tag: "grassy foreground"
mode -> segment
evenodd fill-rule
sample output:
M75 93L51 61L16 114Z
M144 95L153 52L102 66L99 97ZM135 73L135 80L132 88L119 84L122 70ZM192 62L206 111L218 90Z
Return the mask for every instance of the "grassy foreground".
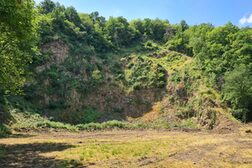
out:
M153 167L242 167L247 168L252 167L252 135L250 132L252 126L245 128L241 128L239 133L223 134L225 135L202 132L188 132L146 131L121 131L117 130L113 131L95 132L70 133L62 132L18 134L14 135L9 138L0 139L0 167L62 167Z

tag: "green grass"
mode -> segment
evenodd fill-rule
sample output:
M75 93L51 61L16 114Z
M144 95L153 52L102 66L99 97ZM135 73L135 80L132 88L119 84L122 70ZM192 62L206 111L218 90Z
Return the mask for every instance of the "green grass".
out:
M116 120L111 120L113 121L109 121L101 123L97 123L81 124L77 125L77 128L80 130L92 131L97 130L112 129L116 128L123 129L127 129L132 128L131 124L127 122L118 121Z
M93 123L83 124L73 125L60 122L51 121L47 119L42 117L38 114L34 113L28 113L20 112L13 110L11 113L14 119L14 121L10 126L10 128L16 130L16 131L29 130L33 130L48 129L59 129L71 131L75 132L82 131L98 131L102 130L121 129L125 129L129 130L136 129L165 129L169 128L168 123L164 120L157 120L156 122L150 123L139 122L129 123L131 122L113 120L105 122L99 123ZM1 128L0 126L0 130L1 132Z
M108 159L119 158L123 158L127 157L129 158L142 157L150 154L154 150L155 146L159 145L158 141L154 146L153 143L147 142L143 142L139 143L135 142L136 143L122 143L116 144L104 143L100 144L96 143L92 143L84 146L77 150L82 152L76 152L78 153L73 152L70 154L75 154L79 153L79 156L80 160L83 161L93 161L97 158L102 159L100 160Z
M3 137L4 137L8 136L11 132L9 127L5 125L0 125L0 138Z
M0 160L3 156L4 158L5 153L5 149L4 148L0 146Z
M14 119L14 121L10 126L10 128L17 131L28 130L54 129L66 130L69 131L73 132L84 131L98 131L105 130L120 129L124 130L145 129L169 129L170 127L169 123L164 119L161 118L151 123L146 123L142 121L137 121L137 120L131 123L126 121L122 121L114 120L109 121L100 123L93 123L83 124L73 125L60 122L51 121L35 113L28 113L20 112L13 110L11 113Z
M182 128L197 129L198 127L197 123L197 119L195 118L190 118L188 119L183 120L178 124L176 125L177 127Z
M14 119L13 118L13 122L10 127L15 130L26 130L24 129L33 130L47 128L59 129L63 129L71 131L78 131L77 127L76 127L72 125L59 122L57 122L51 121L45 118L40 116L39 114L26 112L20 112L16 110L12 110L11 113Z

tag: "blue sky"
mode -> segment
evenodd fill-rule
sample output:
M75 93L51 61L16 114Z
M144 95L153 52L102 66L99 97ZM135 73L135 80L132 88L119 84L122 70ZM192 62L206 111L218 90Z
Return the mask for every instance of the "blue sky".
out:
M190 24L211 23L217 26L222 25L230 21L235 24L241 26L252 26L252 0L55 0L66 6L74 6L78 12L89 13L94 11L98 11L101 15L107 18L110 16L123 16L129 20L137 18L157 18L166 19L173 23L177 23L182 19L186 20ZM34 0L38 3L42 0Z

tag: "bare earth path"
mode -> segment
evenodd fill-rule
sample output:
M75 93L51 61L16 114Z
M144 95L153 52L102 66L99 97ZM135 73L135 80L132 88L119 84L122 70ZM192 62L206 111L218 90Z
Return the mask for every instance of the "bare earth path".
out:
M228 134L217 134L205 132L186 132L164 131L124 131L120 130L90 133L85 132L79 133L59 132L29 133L16 135L10 138L0 139L0 168L44 168L67 167L132 167L200 167L221 167L225 168L232 167L237 167L252 168L252 128L251 125L240 129L240 132Z

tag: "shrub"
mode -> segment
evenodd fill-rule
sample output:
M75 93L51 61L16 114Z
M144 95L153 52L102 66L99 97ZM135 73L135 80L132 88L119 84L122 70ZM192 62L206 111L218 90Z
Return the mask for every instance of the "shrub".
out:
M36 128L50 128L59 129L63 129L71 131L78 131L78 128L72 125L59 122L47 121L43 121L45 122L39 122L36 124Z
M78 131L77 127L74 126L69 124L63 124L65 123L51 121L47 119L42 117L38 114L31 113L25 112L27 113L21 112L12 111L11 113L14 119L14 121L11 125L10 127L15 130L29 129L33 129L50 128L59 129L63 129L71 131Z
M112 129L116 128L125 129L130 128L130 124L129 123L115 120L111 120L113 121L109 121L101 123L97 123L81 124L77 125L77 128L80 130L94 131L95 130Z
M187 107L179 109L177 114L175 115L181 119L186 119L191 118L195 116L196 116L196 112L193 108Z
M249 72L249 68L242 64L238 66L236 66L234 70L230 72L227 72L224 77L225 83L222 92L224 96L224 100L231 103L231 105L234 111L234 116L239 119L245 122L246 122L248 118L248 114L247 113L251 110L252 94L252 76L250 70Z
M92 73L92 78L93 80L97 80L98 81L102 79L102 75L100 71L98 70L94 70Z
M144 43L144 48L148 50L152 50L151 51L159 49L158 44L157 44L150 40L148 40L148 41Z
M128 68L125 70L125 74L124 74L127 85L130 87L134 90L146 89L153 88L162 88L165 86L166 82L166 73L165 69L161 66L155 63L140 56L133 56L132 58L126 66Z
M82 123L87 123L96 122L101 115L101 114L94 109L94 108L89 107L85 109L84 112L84 117L82 117L81 122Z

